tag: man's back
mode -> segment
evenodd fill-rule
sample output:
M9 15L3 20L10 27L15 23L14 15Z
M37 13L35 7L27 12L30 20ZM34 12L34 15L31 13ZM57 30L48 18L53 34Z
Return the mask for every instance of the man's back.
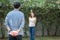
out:
M7 16L8 22L8 26L10 27L11 31L13 30L14 31L18 30L20 27L22 23L22 20L25 21L23 20L24 14L17 9L12 10L14 11L9 12ZM22 24L22 26L23 26L23 25ZM23 29L22 28L22 30L23 30Z
M21 12L16 9L12 10L14 11L9 12L9 26L10 26L12 30L17 30L20 26L22 20L22 16L23 16L22 12Z

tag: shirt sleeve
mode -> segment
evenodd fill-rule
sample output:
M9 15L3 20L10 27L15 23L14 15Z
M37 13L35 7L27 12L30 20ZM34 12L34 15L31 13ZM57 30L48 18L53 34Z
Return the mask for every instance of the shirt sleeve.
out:
M5 19L4 25L7 27L9 27L8 20L9 19L8 16L8 14Z
M19 29L20 30L24 28L25 22L25 18L23 13L21 20L22 18L21 23Z

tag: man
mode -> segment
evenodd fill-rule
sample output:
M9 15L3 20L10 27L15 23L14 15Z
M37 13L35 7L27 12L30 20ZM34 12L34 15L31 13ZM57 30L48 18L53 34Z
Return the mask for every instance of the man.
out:
M19 2L15 2L13 6L14 6L14 10L10 11L7 15L5 19L5 24L8 31L9 36L9 40L22 40L22 36L24 33L23 34L23 29L25 22L24 15L20 10L19 12L20 7L20 3Z

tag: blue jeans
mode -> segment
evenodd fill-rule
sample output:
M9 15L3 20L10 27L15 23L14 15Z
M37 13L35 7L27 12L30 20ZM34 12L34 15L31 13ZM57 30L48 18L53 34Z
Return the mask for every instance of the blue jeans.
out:
M30 29L30 40L34 40L35 31L35 27L29 27Z
M22 35L17 35L19 36L14 37L10 35L9 36L9 40L22 40Z

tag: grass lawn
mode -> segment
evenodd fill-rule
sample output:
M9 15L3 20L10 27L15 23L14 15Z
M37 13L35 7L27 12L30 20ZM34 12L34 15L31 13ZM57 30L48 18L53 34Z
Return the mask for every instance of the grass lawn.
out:
M60 40L60 37L36 37L35 40ZM29 38L23 38L23 40L29 40ZM6 38L4 39L0 39L1 40L9 40Z

